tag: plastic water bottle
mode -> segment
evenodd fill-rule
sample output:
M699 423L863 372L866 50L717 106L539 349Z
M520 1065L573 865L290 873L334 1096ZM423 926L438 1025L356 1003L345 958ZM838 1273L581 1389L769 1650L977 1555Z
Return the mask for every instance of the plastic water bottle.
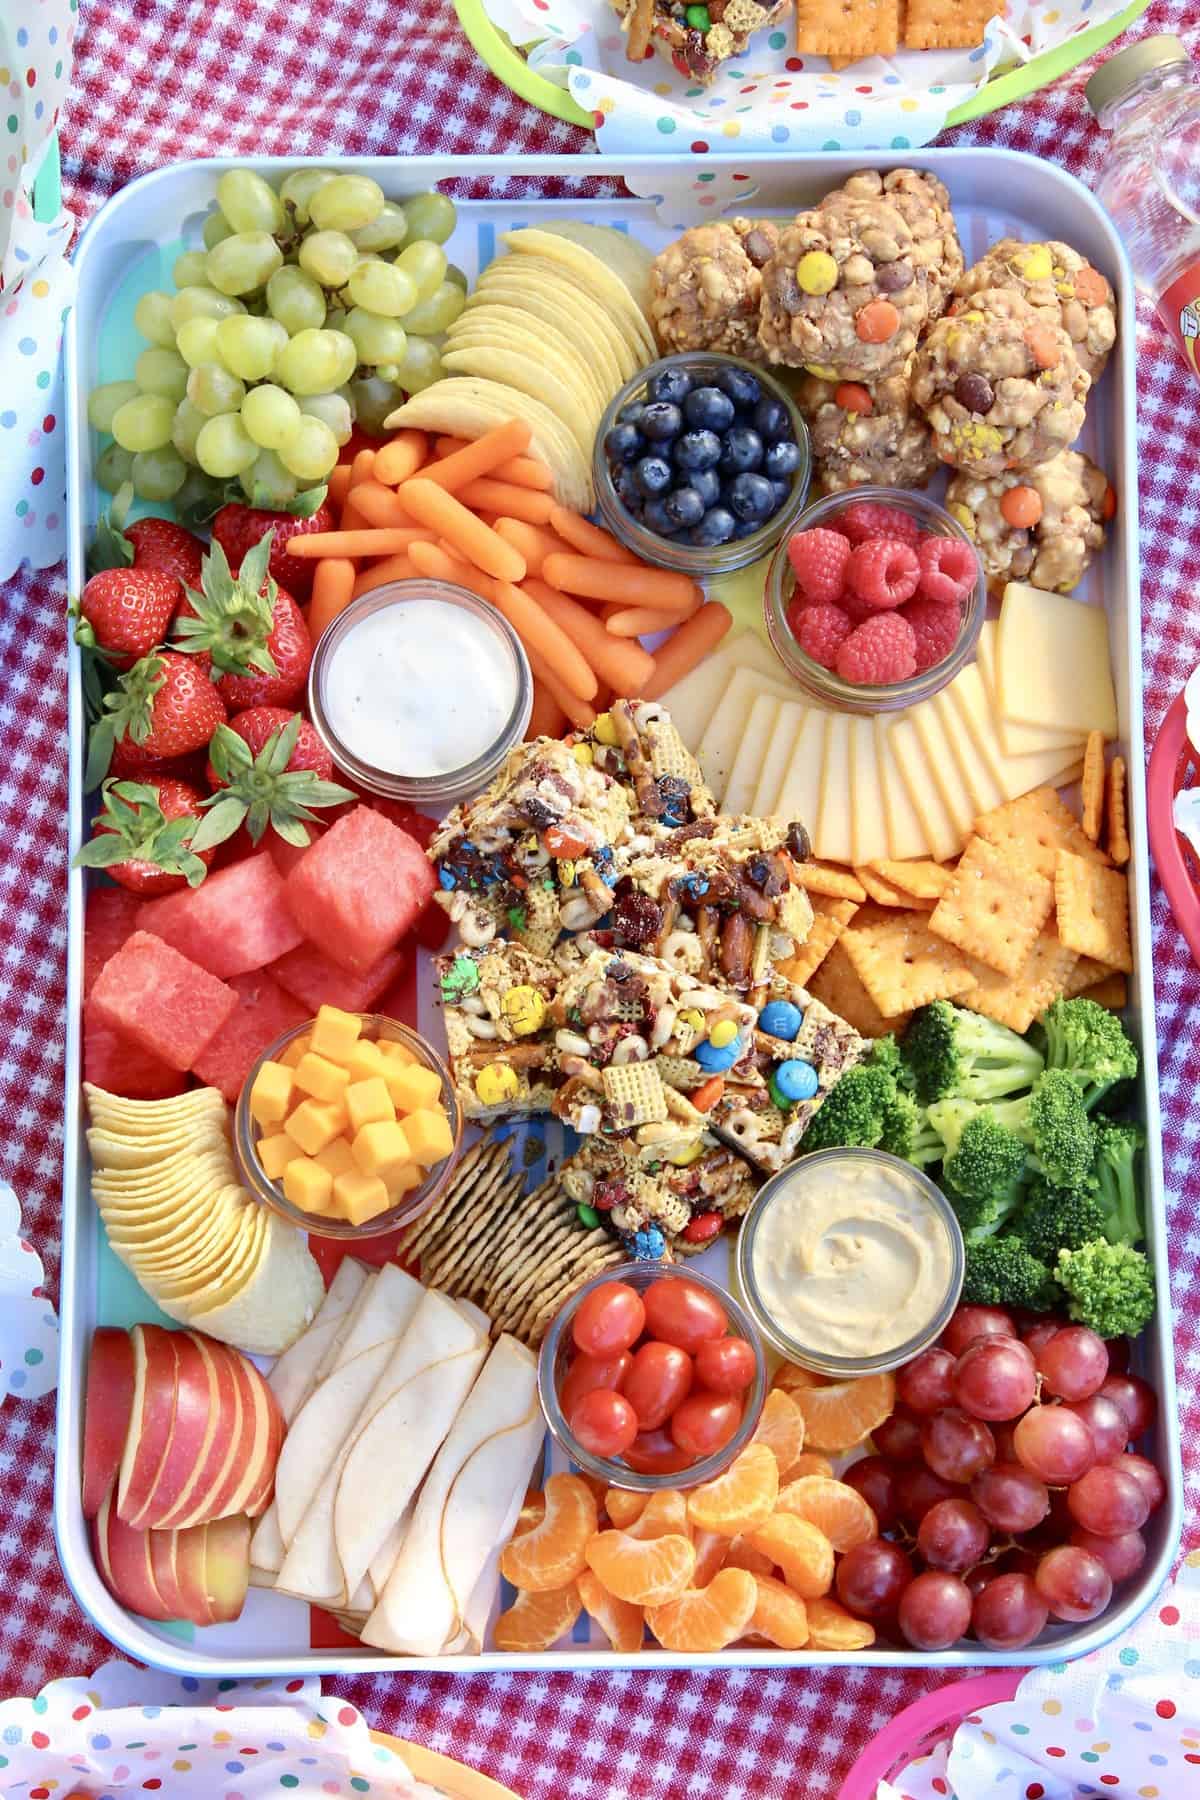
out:
M1163 34L1143 39L1106 61L1087 82L1086 97L1101 126L1113 134L1096 192L1124 238L1139 288L1151 298L1194 373L1200 374L1200 77L1179 37Z

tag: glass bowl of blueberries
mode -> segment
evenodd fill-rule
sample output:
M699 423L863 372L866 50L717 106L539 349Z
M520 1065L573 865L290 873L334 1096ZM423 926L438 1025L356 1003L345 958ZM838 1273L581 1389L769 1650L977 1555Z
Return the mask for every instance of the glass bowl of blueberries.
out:
M726 573L752 563L767 554L804 508L812 463L806 426L786 390L771 376L740 359L718 353L692 352L669 356L640 371L612 400L600 425L593 456L593 474L599 511L614 535L646 561L700 578Z

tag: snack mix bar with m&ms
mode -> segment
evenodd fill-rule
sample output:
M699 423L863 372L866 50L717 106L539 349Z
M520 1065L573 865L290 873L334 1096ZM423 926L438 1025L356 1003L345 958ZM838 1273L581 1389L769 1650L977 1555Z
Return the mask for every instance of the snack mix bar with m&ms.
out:
M1106 273L1070 242L1001 236L969 263L946 185L923 168L860 169L800 210L707 221L651 252L634 235L533 206L474 280L447 260L456 207L438 192L391 199L371 176L306 164L271 180L246 167L213 170L201 237L135 305L139 350L87 399L95 479L107 497L73 619L87 696L83 1095L91 1204L147 1315L96 1326L88 1353L81 1492L99 1582L139 1619L227 1629L251 1606L267 1634L293 1597L325 1614L325 1642L404 1659L587 1646L611 1652L1022 1652L1120 1607L1147 1559L1169 1472L1146 1453L1159 1401L1137 1343L1158 1321L1137 1049L1130 1032L1129 770L1101 591L1119 499L1108 471L1077 447L1120 335L1134 332ZM938 43L945 7L909 0L905 42ZM666 16L636 0L629 38Z

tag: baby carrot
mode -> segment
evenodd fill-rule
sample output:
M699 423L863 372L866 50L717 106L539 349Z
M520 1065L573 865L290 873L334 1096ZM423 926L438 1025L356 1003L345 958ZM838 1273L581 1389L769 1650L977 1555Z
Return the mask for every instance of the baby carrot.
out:
M644 698L658 699L701 662L727 633L732 623L732 614L720 601L710 601L677 629L672 637L654 654L654 674L643 690Z
M339 512L345 500L351 479L352 469L350 463L338 463L330 473L327 484L327 499L336 512Z
M536 676L533 685L533 703L529 722L525 735L527 741L542 736L561 737L569 721L566 714L549 689Z
M534 524L545 525L555 504L551 494L495 479L479 478L459 489L459 497L464 504L476 510L488 510Z
M429 465L425 477L450 492L459 492L463 487L494 470L499 464L527 450L533 431L527 423L513 419L486 432L473 442Z
M378 560L356 576L352 596L355 600L362 594L384 585L389 582L414 579L418 571L408 555L398 554Z
M617 638L635 638L669 629L691 617L699 609L700 597L698 593L684 611L666 612L649 608L635 607L615 610L606 617L605 628Z
M351 502L369 525L381 527L404 527L411 524L411 516L404 507L397 493L372 477L357 484L351 489Z
M545 557L565 549L564 543L551 532L521 520L501 517L496 520L495 528L498 534L508 542L524 556L529 574L540 575Z
M527 656L535 679L553 699L567 719L577 729L586 729L594 723L596 715L596 707L590 702L579 698L557 678L549 667L536 653L527 650Z
M444 540L436 543L421 543L410 546L409 557L413 565L420 573L435 579L453 582L470 587L492 601L494 584L490 577L482 575L462 558L448 548Z
M543 463L533 456L514 456L507 461L498 464L492 473L497 480L548 492L554 485L553 472ZM438 458L448 457L466 447L468 440L440 436L435 442L435 451Z
M308 624L314 642L355 596L355 564L349 559L328 557L319 562L314 574Z
M417 523L426 526L438 536L446 538L483 572L501 581L520 581L526 572L524 557L468 511L468 505L426 477L416 477L403 484L398 494L406 510Z
M427 455L427 442L424 432L406 429L397 433L375 456L375 478L381 482L394 486L414 475L425 463Z
M590 701L598 690L598 680L588 661L570 637L538 604L532 597L510 583L498 582L494 601L527 648L539 656L549 672L581 699Z
M619 563L634 564L638 559L606 531L596 526L573 510L557 505L551 512L549 522L552 529L574 550L583 555Z
M541 578L554 588L590 599L605 601L623 601L628 605L678 613L690 605L696 586L686 574L638 565L626 566L587 556L558 554L546 558Z
M377 455L376 450L365 448L356 453L351 466L350 489L372 478Z
M289 550L305 558L336 557L378 557L406 551L411 543L418 541L432 541L436 534L432 530L418 526L353 529L298 535L289 540Z
M640 645L613 637L602 623L577 602L549 587L541 580L530 578L524 585L549 617L584 654L597 676L622 697L638 695L653 675L653 658Z

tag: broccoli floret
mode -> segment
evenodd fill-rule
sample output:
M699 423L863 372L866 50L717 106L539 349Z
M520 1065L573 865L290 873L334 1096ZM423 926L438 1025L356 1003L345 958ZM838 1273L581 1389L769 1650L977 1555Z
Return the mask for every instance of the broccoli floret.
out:
M943 1145L940 1137L929 1123L926 1110L908 1093L899 1089L884 1114L883 1131L878 1147L919 1167L940 1161L943 1155Z
M1001 1235L968 1247L961 1299L963 1304L1013 1306L1039 1311L1049 1311L1055 1300L1054 1284L1047 1266L1032 1256L1017 1237Z
M920 1099L927 1103L954 1096L982 1102L1002 1098L1029 1088L1043 1069L1043 1057L1036 1047L1004 1025L945 1000L938 1000L916 1010L904 1036L902 1048Z
M1055 1001L1038 1021L1046 1046L1046 1068L1067 1072L1079 1088L1087 1109L1090 1113L1117 1083L1134 1079L1138 1071L1138 1054L1117 1015L1083 996Z
M1145 1144L1145 1134L1138 1125L1101 1119L1097 1121L1097 1152L1093 1171L1104 1220L1098 1231L1113 1244L1137 1244L1144 1236L1135 1165L1137 1156Z
M1051 1267L1055 1266L1059 1249L1079 1249L1083 1244L1102 1235L1104 1213L1091 1183L1075 1189L1059 1188L1038 1174L1030 1183L1024 1203L1011 1228L1033 1255Z
M944 1177L958 1193L1011 1209L1020 1198L1027 1160L1025 1144L996 1119L990 1107L984 1107L966 1121L952 1153L945 1160Z
M1155 1292L1153 1273L1144 1254L1126 1245L1114 1245L1101 1238L1087 1243L1076 1250L1064 1249L1059 1253L1054 1272L1058 1283L1068 1296L1068 1316L1106 1338L1138 1335L1154 1312Z
M1085 1184L1095 1155L1096 1131L1085 1110L1078 1090L1069 1076L1061 1071L1048 1071L1038 1077L1030 1094L984 1107L962 1099L939 1100L929 1108L929 1119L945 1141L947 1159L952 1158L968 1122L986 1111L1032 1151L1033 1172L1041 1172L1058 1186L1075 1187Z
M895 1083L885 1071L865 1063L850 1068L842 1075L808 1125L798 1148L801 1154L833 1147L875 1148L883 1138L886 1118L897 1097Z
M894 1034L889 1033L873 1041L865 1061L869 1066L879 1069L889 1075L899 1088L909 1090L912 1086L911 1074L902 1056Z

